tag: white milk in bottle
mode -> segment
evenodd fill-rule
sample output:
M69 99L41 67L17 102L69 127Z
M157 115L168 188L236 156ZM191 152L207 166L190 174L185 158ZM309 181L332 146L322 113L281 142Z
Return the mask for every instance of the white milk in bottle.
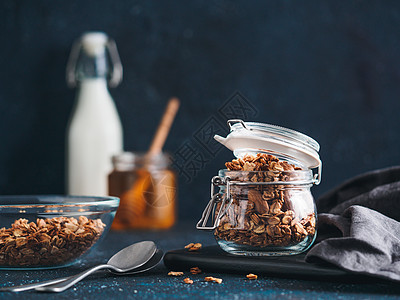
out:
M115 104L108 90L107 85L108 77L110 86L117 86L122 78L122 68L114 42L108 38L106 34L99 32L85 33L73 47L67 69L67 80L70 86L78 86L78 91L74 111L67 130L67 193L73 195L104 196L108 194L107 181L108 174L112 169L111 157L123 151L123 144L122 127ZM108 63L107 49L113 64L112 73Z

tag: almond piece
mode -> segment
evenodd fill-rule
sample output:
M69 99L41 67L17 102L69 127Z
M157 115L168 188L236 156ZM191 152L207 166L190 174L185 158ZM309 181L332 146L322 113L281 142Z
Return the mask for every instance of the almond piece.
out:
M259 277L256 275L251 273L245 276L250 280L255 280Z
M177 271L170 271L168 274L168 276L183 276L184 274L183 272Z
M190 279L190 278L186 278L182 281L184 281L184 283L189 284L193 284L193 280Z

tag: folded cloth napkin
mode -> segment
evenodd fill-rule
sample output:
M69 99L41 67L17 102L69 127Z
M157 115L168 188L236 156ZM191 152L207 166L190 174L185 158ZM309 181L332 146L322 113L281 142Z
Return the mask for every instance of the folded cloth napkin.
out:
M306 261L311 262L319 260L323 260L349 271L394 280L400 282L400 166L378 170L361 175L349 180L321 197L317 201L317 207L319 212L318 219L318 233L320 242L315 245L307 254Z

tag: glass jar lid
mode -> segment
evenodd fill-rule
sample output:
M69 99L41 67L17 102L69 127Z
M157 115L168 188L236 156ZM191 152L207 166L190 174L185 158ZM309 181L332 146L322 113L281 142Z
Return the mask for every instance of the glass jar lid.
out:
M214 135L214 139L225 146L232 151L236 157L243 157L245 154L259 152L267 152L287 160L304 169L311 169L318 168L318 175L316 185L320 181L322 169L322 164L318 152L320 148L318 142L306 135L291 129L269 124L251 122L247 122L237 119L227 120L230 129L230 133L225 138L218 135Z

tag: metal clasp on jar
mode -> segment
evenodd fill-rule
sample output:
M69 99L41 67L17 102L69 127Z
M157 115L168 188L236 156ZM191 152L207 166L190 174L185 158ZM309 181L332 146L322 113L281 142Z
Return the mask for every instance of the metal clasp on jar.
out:
M202 216L198 223L197 222L196 228L202 230L213 230L217 228L222 218L231 205L233 201L233 199L230 194L230 177L221 178L220 176L214 176L211 181L211 198L203 212ZM224 186L222 185L226 186L226 192L224 196L221 196L220 193L215 191L215 187ZM208 221L210 217L211 213L211 219L213 222L212 226L207 226ZM221 204L216 215L215 213L218 203L222 203Z

